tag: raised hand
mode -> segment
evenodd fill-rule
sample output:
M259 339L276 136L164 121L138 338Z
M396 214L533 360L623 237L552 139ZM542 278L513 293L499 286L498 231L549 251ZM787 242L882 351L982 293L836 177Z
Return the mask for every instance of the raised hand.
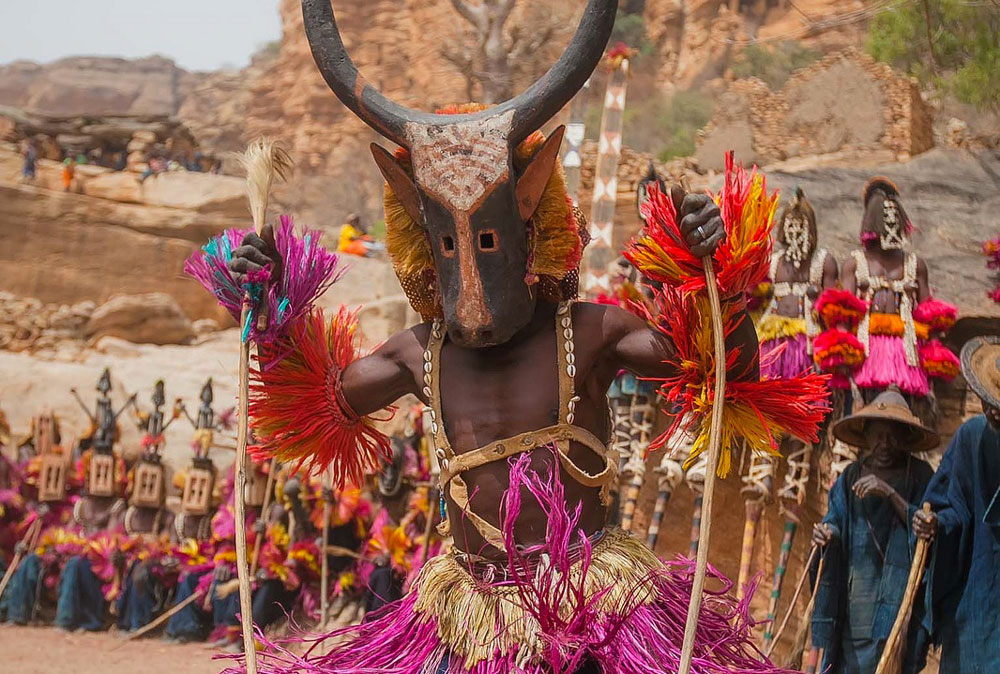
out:
M726 233L719 208L709 195L700 193L686 193L682 187L675 185L671 188L671 198L678 215L680 230L686 244L695 256L702 257L712 255L719 243L725 239Z
M263 226L259 235L254 232L248 233L244 238L241 245L233 251L233 256L228 266L238 284L242 284L247 274L258 272L270 266L271 271L270 280L274 284L280 282L283 268L283 261L276 247L273 229L270 224Z

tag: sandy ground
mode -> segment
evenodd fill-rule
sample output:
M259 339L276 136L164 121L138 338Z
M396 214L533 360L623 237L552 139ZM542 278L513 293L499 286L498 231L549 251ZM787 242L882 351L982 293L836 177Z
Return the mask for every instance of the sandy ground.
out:
M12 674L55 674L61 672L72 672L76 674L119 674L140 672L144 674L216 674L226 665L225 661L212 660L213 652L206 644L173 644L154 638L125 642L118 635L106 633L68 633L52 627L21 627L0 625L0 671Z

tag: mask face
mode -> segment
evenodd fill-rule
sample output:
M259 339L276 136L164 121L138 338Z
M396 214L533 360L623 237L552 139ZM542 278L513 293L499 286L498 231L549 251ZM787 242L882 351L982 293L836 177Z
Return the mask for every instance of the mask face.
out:
M862 225L862 241L869 241L877 240L882 250L897 250L902 249L906 246L909 236L909 224L905 213L895 198L888 196L883 190L877 189L872 192L866 205Z
M899 249L903 248L905 241L904 225L898 208L894 200L886 198L883 202L883 231L880 237L881 247L886 250L893 249Z
M812 245L809 225L805 218L797 213L792 213L784 217L782 233L784 241L786 259L792 263L795 268L799 269L803 261L807 260L810 256Z
M507 143L507 115L500 115L489 124L464 125L414 132L411 151L412 179L396 160L379 148L372 148L384 177L412 218L424 226L431 248L440 289L444 319L450 339L460 346L477 348L503 344L530 322L536 305L533 287L526 280L529 264L528 221L534 212L552 172L563 133L561 127L540 147L520 176L515 175L512 150Z

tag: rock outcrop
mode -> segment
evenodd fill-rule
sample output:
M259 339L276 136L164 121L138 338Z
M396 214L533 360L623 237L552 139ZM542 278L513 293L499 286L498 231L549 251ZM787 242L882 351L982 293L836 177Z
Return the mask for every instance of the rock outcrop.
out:
M800 156L813 155L888 152L896 160L904 160L934 147L933 116L928 105L923 101L916 81L900 74L855 49L849 49L829 56L796 72L779 92L771 91L766 84L753 78L734 82L716 105L717 113L701 134L695 157L701 167L719 170L724 149L735 149L741 161L765 164Z
M37 180L31 184L20 183L20 157L8 147L0 149L0 240L1 290L49 303L72 304L85 300L104 302L117 293L165 292L174 298L189 318L213 318L228 326L229 319L199 286L182 274L184 260L211 236L225 228L245 226L247 220L242 181L232 177L182 172L161 174L140 183L136 174L84 166L78 170L72 193L62 192L59 164L41 159Z
M138 295L117 295L94 310L84 328L85 335L91 339L112 336L132 342L163 345L168 344L184 344L190 342L195 335L191 322L173 297L164 293L157 292Z
M22 61L0 66L0 103L45 114L64 115L172 115L178 110L182 93L181 83L187 73L168 58L154 56L149 58L131 59L100 57L69 57L44 65Z

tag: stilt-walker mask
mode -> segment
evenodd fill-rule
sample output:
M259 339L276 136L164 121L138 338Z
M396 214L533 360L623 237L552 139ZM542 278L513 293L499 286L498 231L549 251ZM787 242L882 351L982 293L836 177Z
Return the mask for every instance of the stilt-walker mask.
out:
M802 263L810 259L815 249L818 237L815 212L805 196L802 188L796 188L795 197L786 207L782 213L778 227L777 236L778 242L783 248L786 258L796 269L800 268Z
M333 92L357 116L387 139L404 148L394 156L376 143L370 148L386 182L387 246L402 285L415 309L426 319L443 317L450 339L463 346L482 347L506 342L531 319L538 294L554 286L556 294L564 294L563 282L577 269L582 250L581 234L556 161L564 127L560 127L543 142L534 133L576 95L600 60L614 23L618 0L590 0L574 37L557 63L525 92L494 107L461 106L445 111L452 114L430 114L405 108L387 99L358 72L341 38L329 0L302 0L305 28L316 63Z
M898 188L892 181L883 177L874 177L868 181L863 192L864 212L861 237L863 244L867 245L877 239L882 250L896 250L904 248L908 242L912 227L900 201Z

